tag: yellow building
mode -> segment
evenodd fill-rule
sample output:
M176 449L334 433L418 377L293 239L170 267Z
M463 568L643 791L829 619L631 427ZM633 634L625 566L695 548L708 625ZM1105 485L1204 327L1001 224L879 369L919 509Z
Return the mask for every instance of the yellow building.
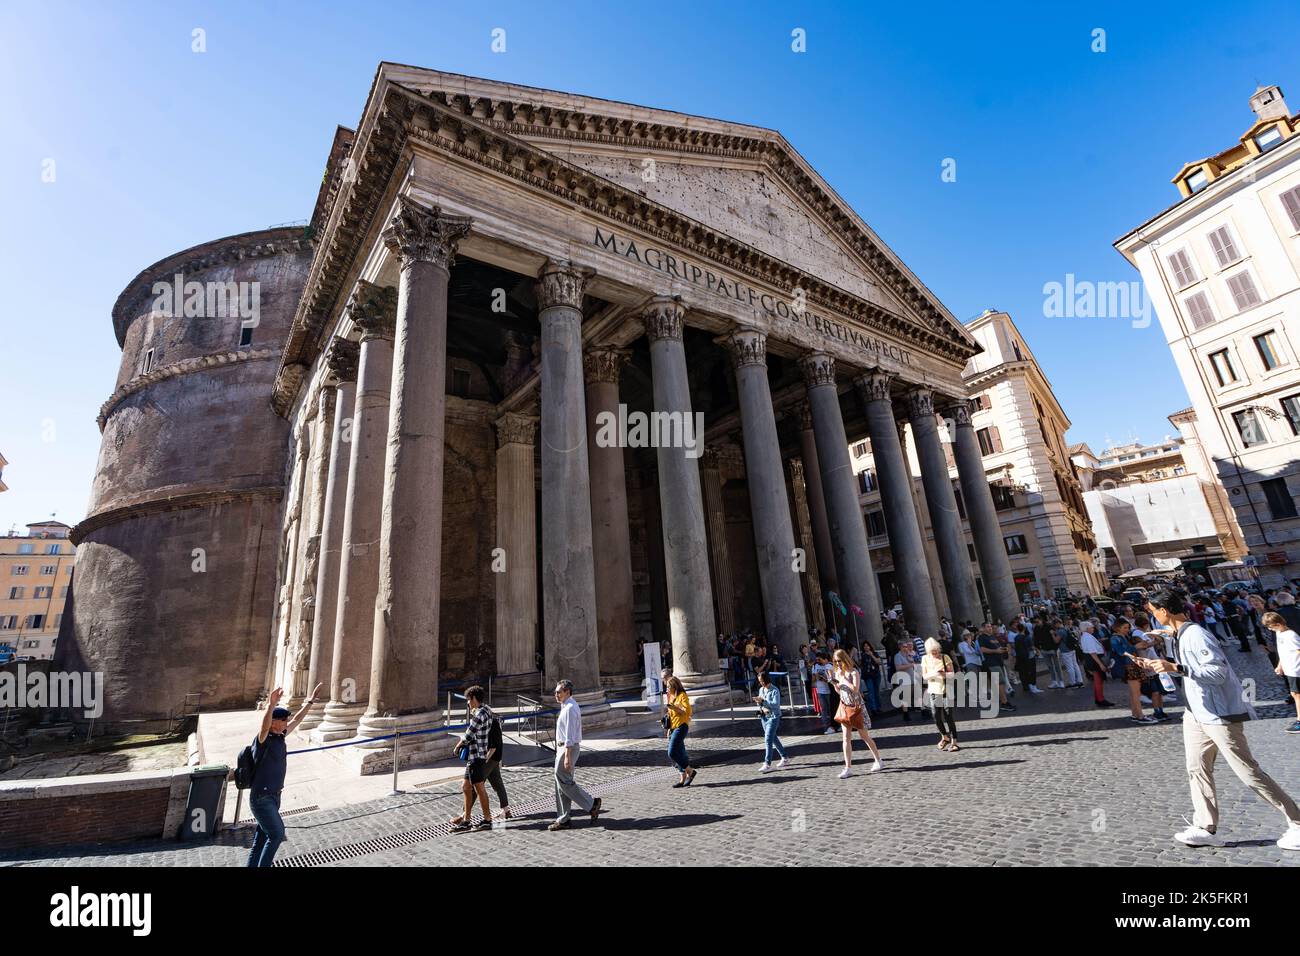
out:
M71 527L61 522L47 521L28 525L27 535L0 537L0 662L10 658L52 659L65 603L70 589L77 548L67 539Z

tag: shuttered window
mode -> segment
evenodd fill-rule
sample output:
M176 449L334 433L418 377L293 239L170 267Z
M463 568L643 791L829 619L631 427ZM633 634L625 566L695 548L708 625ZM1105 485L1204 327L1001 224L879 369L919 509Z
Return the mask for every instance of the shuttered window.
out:
M1223 226L1210 232L1208 237L1212 251L1220 267L1226 266L1241 259L1241 255L1235 243L1227 226Z
M1188 314L1194 329L1199 329L1211 324L1216 320L1206 294L1202 292L1198 292L1184 300Z
M1230 291L1233 296L1236 307L1239 311L1243 311L1260 303L1261 299L1251 276L1248 272L1242 272L1228 278L1227 283Z
M1183 288L1189 285L1198 278L1188 255L1185 250L1179 250L1168 257L1169 264L1174 274L1175 280L1179 288Z
M1296 187L1280 195L1285 210L1290 220L1293 230L1300 231L1300 187Z

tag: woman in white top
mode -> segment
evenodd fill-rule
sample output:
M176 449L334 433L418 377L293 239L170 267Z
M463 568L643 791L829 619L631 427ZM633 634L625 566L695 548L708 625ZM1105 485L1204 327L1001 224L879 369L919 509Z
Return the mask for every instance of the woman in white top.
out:
M1275 673L1283 677L1296 708L1296 721L1286 728L1286 733L1300 734L1300 634L1289 628L1284 618L1278 612L1272 611L1264 614L1261 621L1263 626L1274 632L1279 661L1275 668Z
M948 751L958 751L952 681L955 676L955 666L951 658L943 653L942 646L938 640L931 638L925 641L926 654L922 662L922 669L936 725L940 734L938 749Z
M843 780L851 775L853 741L853 730L857 731L873 755L874 762L867 772L878 772L882 767L878 748L870 736L870 722L861 691L860 673L853 665L851 659L844 650L839 649L834 652L831 679L840 698L840 706L835 717L842 727L843 754L845 766L839 776Z

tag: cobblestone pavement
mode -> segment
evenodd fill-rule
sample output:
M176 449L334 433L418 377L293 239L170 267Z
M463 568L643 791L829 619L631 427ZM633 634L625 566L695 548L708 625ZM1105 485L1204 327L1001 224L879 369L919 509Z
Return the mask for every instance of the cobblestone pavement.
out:
M459 810L459 782L287 820L289 838L276 865L681 864L826 863L1012 865L1299 865L1300 853L1282 851L1273 843L1285 827L1279 815L1242 786L1221 759L1217 765L1224 848L1185 848L1170 838L1192 814L1179 723L1133 726L1123 705L1098 711L1087 689L1049 691L1031 700L1018 693L1019 712L985 720L963 711L960 753L940 753L933 724L923 717L906 724L892 716L875 728L885 770L872 776L861 772L869 761L860 740L854 751L859 773L840 781L839 737L813 736L811 719L787 720L783 729L791 766L760 776L761 742L756 719L706 715L693 726L688 746L701 771L693 787L675 790L661 740L640 740L621 750L582 753L577 779L604 800L605 812L596 825L577 815L569 832L546 832L554 813L549 766L508 768L506 782L519 818L500 831L448 835L445 821ZM1248 737L1260 764L1292 794L1300 797L1300 737L1282 732L1293 715L1261 651L1245 657L1233 649L1230 657L1241 676L1258 680L1261 720L1248 724ZM245 827L202 846L155 841L98 851L69 851L55 858L31 854L13 865L241 865L252 835ZM1107 695L1119 704L1122 686L1109 681Z

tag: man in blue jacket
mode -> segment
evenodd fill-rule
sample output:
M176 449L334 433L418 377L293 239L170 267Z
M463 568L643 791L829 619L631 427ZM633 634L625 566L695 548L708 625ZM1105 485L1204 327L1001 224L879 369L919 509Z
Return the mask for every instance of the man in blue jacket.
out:
M1243 693L1243 687L1215 637L1186 617L1186 595L1173 589L1158 592L1148 597L1148 610L1163 627L1174 627L1177 632L1177 662L1137 657L1138 666L1154 674L1175 672L1183 677L1186 709L1183 719L1184 746L1195 816L1188 828L1174 835L1176 840L1190 846L1223 846L1223 840L1217 835L1218 809L1213 773L1216 757L1221 751L1233 771L1242 782L1286 817L1289 827L1276 844L1284 850L1300 850L1300 807L1258 764L1250 750L1243 725L1256 714Z

